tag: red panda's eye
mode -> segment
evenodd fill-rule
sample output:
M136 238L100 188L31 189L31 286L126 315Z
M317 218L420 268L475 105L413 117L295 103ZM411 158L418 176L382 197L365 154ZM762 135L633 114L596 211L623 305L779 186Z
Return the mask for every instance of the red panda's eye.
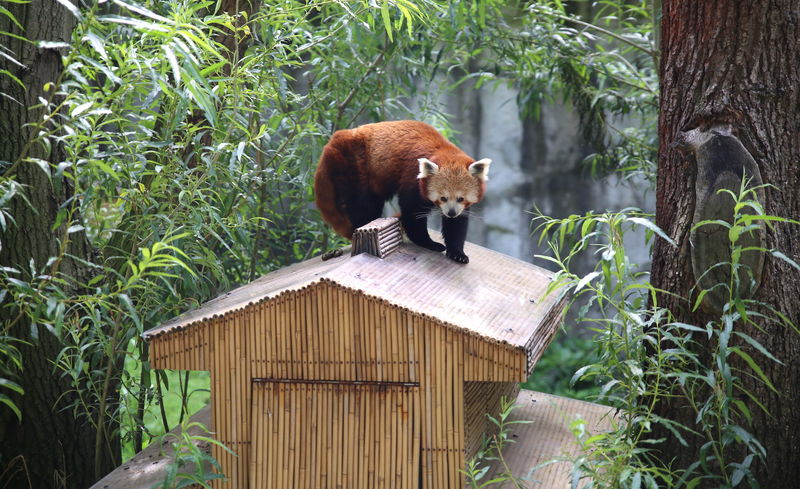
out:
M457 203L458 202L460 203L464 201L464 198L462 197L458 197L457 199Z
M443 202L447 202L448 198L447 200L447 197L442 197L439 199Z

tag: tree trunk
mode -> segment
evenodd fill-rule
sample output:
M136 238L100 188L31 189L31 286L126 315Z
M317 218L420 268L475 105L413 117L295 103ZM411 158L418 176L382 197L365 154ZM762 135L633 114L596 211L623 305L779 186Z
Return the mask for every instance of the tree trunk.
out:
M661 29L661 101L659 127L660 145L657 190L656 223L679 244L676 249L660 239L655 245L652 269L652 284L677 296L661 295L659 304L674 310L678 320L703 326L712 316L703 311L692 313L690 304L676 297L688 297L695 280L691 263L690 231L695 205L695 170L693 157L682 154L671 144L679 138L679 132L696 125L705 126L730 123L743 144L756 161L764 183L775 186L766 190L766 213L794 219L800 218L800 17L800 0L780 0L762 2L674 0L664 2ZM745 385L770 411L769 417L752 404L754 417L751 431L767 450L767 461L754 469L757 478L763 488L795 487L800 477L800 418L793 412L800 403L800 335L793 330L766 324L764 332L749 328L743 331L755 338L784 363L780 365L760 356L756 359L778 390L776 395L760 382L743 375ZM768 255L755 299L774 305L800 326L800 273L785 262ZM800 261L800 226L781 224L766 231L766 248L780 250L795 261ZM685 468L690 462L698 459L699 441L690 439L691 449L682 448L675 439L667 439L663 460L677 460L677 467ZM662 404L661 414L693 427L694 419L685 404Z
M0 472L13 462L15 473L6 487L16 488L87 487L94 481L94 455L95 431L85 418L76 418L74 411L63 408L75 400L69 380L56 370L53 363L63 346L53 334L37 326L38 339L31 335L31 324L23 317L17 319L17 311L4 307L0 313L4 325L13 324L10 335L30 342L21 348L23 368L19 381L26 393L16 401L22 412L22 423L6 409L0 410ZM0 265L20 269L22 280L30 279L30 262L39 270L44 270L49 258L59 254L59 243L66 236L64 224L53 232L52 228L60 207L71 195L68 180L52 181L38 165L24 161L12 168L8 163L1 167L4 173L25 186L23 192L29 203L18 197L10 201L9 210L15 221L3 232ZM56 82L62 70L62 53L55 49L44 49L8 36L2 41L25 67L21 68L6 62L5 66L25 84L24 89L0 73L0 91L14 98L0 97L0 160L15 162L25 150L28 156L55 163L65 158L57 143L49 153L39 144L23 150L33 131L27 125L42 118L43 110L30 108L51 95L42 88L47 82ZM25 29L21 30L0 14L0 29L34 40L69 42L76 20L65 8L50 0L35 0L26 4L5 4ZM67 256L56 265L45 270L82 280L87 276L87 267L69 256L85 259L90 255L90 248L83 231L68 234ZM113 463L107 454L106 469L113 468Z

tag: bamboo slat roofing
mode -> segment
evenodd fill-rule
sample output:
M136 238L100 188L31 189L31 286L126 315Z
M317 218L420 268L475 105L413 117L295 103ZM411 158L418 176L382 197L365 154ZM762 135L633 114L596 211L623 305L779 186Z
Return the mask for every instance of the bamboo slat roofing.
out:
M332 283L353 292L373 297L393 306L433 319L453 328L491 340L529 349L532 341L544 334L538 327L561 311L555 295L542 297L553 274L540 267L470 243L465 243L465 253L471 258L467 265L456 264L442 253L435 253L404 241L395 251L382 259L365 253L352 257L347 254L325 261L318 257L271 272L250 283L212 300L160 326L145 332L144 337L148 339L209 320L262 301L266 301L323 282ZM441 237L432 231L433 238L441 241Z

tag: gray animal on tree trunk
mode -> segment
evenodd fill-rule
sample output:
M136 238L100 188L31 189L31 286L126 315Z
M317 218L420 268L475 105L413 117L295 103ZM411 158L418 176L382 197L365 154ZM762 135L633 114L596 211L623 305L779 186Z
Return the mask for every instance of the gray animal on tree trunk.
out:
M742 252L732 281L731 267L732 251L728 228L720 224L709 223L698 226L702 221L718 221L733 222L735 201L732 195L721 190L728 190L737 196L741 189L743 179L747 179L747 188L754 189L755 195L750 195L750 200L756 199L763 207L765 200L762 177L756 162L738 138L734 136L730 125L725 124L706 128L702 126L681 133L675 145L682 151L693 154L696 165L695 206L690 237L691 247L692 270L699 289L710 289L703 301L703 306L706 310L720 312L729 298L729 290L733 290L736 296L744 298L752 297L761 281L764 259L764 251L750 250ZM735 244L743 249L753 247L765 248L765 230L760 227L741 234ZM753 214L754 210L747 207L738 212Z

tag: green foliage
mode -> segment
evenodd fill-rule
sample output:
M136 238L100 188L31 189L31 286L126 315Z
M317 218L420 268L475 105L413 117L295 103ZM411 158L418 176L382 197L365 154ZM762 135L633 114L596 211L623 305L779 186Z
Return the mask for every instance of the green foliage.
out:
M2 63L4 67L0 68L0 78L7 78L12 82L24 88L24 83L11 71L4 66L12 66L20 68L23 66L18 60L15 53L4 47L0 50L0 58L4 59L8 64ZM21 29L23 27L10 10L1 4L20 3L27 3L27 0L3 0L0 3L0 16L5 17L9 23L15 25ZM25 38L0 28L0 36L6 36L19 39ZM0 96L8 97L9 95L0 91ZM7 184L3 180L2 184Z
M586 159L593 174L601 175L611 171L620 171L627 177L642 175L654 182L657 147L658 73L657 49L653 37L653 6L648 2L625 2L609 1L593 2L588 10L592 18L582 19L569 11L565 1L541 0L530 3L488 0L473 3L453 2L449 4L448 19L435 25L434 35L441 40L432 53L456 80L448 89L473 79L477 88L487 83L512 84L519 92L517 102L524 116L539 118L544 103L561 100L570 103L580 116L585 140L597 151ZM586 2L569 2L578 6Z
M142 433L148 438L154 438L175 426L183 424L189 417L208 404L210 400L210 374L206 372L186 372L166 371L150 372L146 369L142 370L142 366L134 352L138 346L133 341L125 360L125 367L122 373L122 397L127 401L120 407L121 435L123 439L132 440L137 432ZM125 443L123 447L122 459L126 460L136 453L133 443Z
M0 404L5 406L16 414L17 418L21 419L22 414L18 406L8 394L14 392L21 395L24 394L24 389L16 382L4 376L13 377L13 374L22 370L22 359L20 351L16 348L16 344L20 342L19 339L3 334L0 338L0 374L4 375L0 380ZM0 302L3 301L1 297L5 291L0 291Z
M34 165L49 177L54 187L68 186L70 198L61 206L53 228L60 251L47 262L1 270L3 305L16 320L30 323L33 342L42 334L54 334L64 346L54 363L57 373L69 379L76 401L65 407L98 430L97 448L102 451L120 425L125 453L133 453L168 426L169 404L159 392L167 376L152 374L140 333L219 293L274 268L314 255L341 241L324 228L312 207L311 179L314 161L331 132L365 119L382 119L405 111L404 99L417 89L410 75L427 69L425 61L415 61L421 24L441 10L436 4L403 0L382 2L296 1L266 2L256 13L220 12L214 2L170 1L135 3L117 0L79 8L60 1L79 20L70 44L64 44L63 74L45 86L47 97L36 107L42 114L17 158L1 165L0 227L17 225L6 204L13 198L26 198L14 177L21 165ZM94 252L85 264L92 273L78 278L62 271L70 241L86 238ZM12 337L0 342L4 355L0 403L18 411L4 391L20 389L4 371L21 365ZM58 146L67 154L60 162L33 158L31 148ZM184 413L191 388L185 378L170 384L183 390L180 413ZM154 425L147 413L158 412L163 421Z
M169 465L164 480L160 483L155 485L153 489L179 489L185 487L202 487L207 489L211 488L210 482L224 478L220 473L220 465L209 453L211 445L217 445L228 451L233 453L218 441L207 435L208 431L201 423L183 422L180 426L180 432L176 434L167 434L162 436L172 449L173 462Z
M732 201L733 217L731 222L721 219L700 221L691 228L693 232L699 228L719 226L725 230L728 238L730 262L722 262L711 267L699 278L694 288L698 290L692 310L697 310L704 301L709 301L707 295L715 290L721 290L723 295L728 302L734 300L734 296L741 298L750 297L757 288L760 280L760 270L751 270L745 255L755 253L763 255L768 253L798 268L795 262L776 250L769 250L761 246L745 246L743 238L762 232L767 225L771 228L774 222L784 222L798 225L800 221L766 215L763 206L759 201L759 194L771 185L752 186L752 180L744 173L738 193L727 189L721 189L716 193L730 197ZM704 289L700 286L703 278L719 267L727 270L724 276L730 277L728 283L721 283ZM741 312L743 308L740 300L736 306Z
M15 380L22 371L23 367L21 355L17 346L21 340L7 334L9 329L5 325L0 330L0 409L10 409L21 420L22 414L12 394L24 395L24 390ZM4 233L9 225L16 225L14 217L9 210L9 203L15 197L25 199L21 184L0 174L0 233ZM0 58L5 60L0 69L0 79L7 78L19 86L24 87L23 82L4 66L21 66L14 53L4 48L0 50ZM19 22L9 10L0 4L0 15L6 18L12 24L20 26ZM0 305L6 300L7 292L6 288L0 288ZM0 29L0 36L21 37L4 30ZM3 3L20 3L20 0L3 0ZM0 97L11 97L6 92L0 92ZM0 272L8 268L2 265ZM8 163L0 161L0 166ZM0 247L4 243L0 240Z
M522 388L583 400L595 400L599 391L599 387L590 381L579 379L572 379L574 372L588 363L594 363L598 360L595 350L596 341L588 334L582 334L574 330L568 331L562 328L558 336L548 347L543 355L536 364L534 370L526 382L522 384Z
M591 477L587 487L722 487L757 486L751 467L765 459L765 449L750 430L753 409L766 410L755 394L744 387L743 378L757 379L768 389L775 390L762 368L763 362L779 362L775 356L745 331L773 327L795 328L775 305L741 297L735 284L722 284L729 296L720 317L701 326L676 321L672 312L658 305L658 293L625 254L623 236L636 226L645 226L649 238L670 239L645 216L634 209L616 213L592 214L559 219L537 216L542 239L549 239L555 257L542 257L560 266L551 289L573 294L572 303L584 297L600 313L580 316L596 333L598 361L585 365L574 374L573 381L592 381L601 387L597 399L619 409L618 424L612 432L589 438L577 436L583 453L573 460L576 488L581 477ZM755 199L755 190L743 185L738 193L731 193L736 211L729 225L732 262L717 265L731 268L731 276L751 276L736 259L743 251L736 238L766 223L795 221L765 214ZM664 440L652 438L657 425L689 448L686 438L693 436L702 440L694 465L676 469L658 458L657 447ZM695 422L689 426L656 414L656 403L680 397L695 414ZM582 277L569 272L570 259L585 249L594 249L599 259L595 270ZM751 248L747 250L776 254L774 250ZM700 292L694 306L703 300Z

